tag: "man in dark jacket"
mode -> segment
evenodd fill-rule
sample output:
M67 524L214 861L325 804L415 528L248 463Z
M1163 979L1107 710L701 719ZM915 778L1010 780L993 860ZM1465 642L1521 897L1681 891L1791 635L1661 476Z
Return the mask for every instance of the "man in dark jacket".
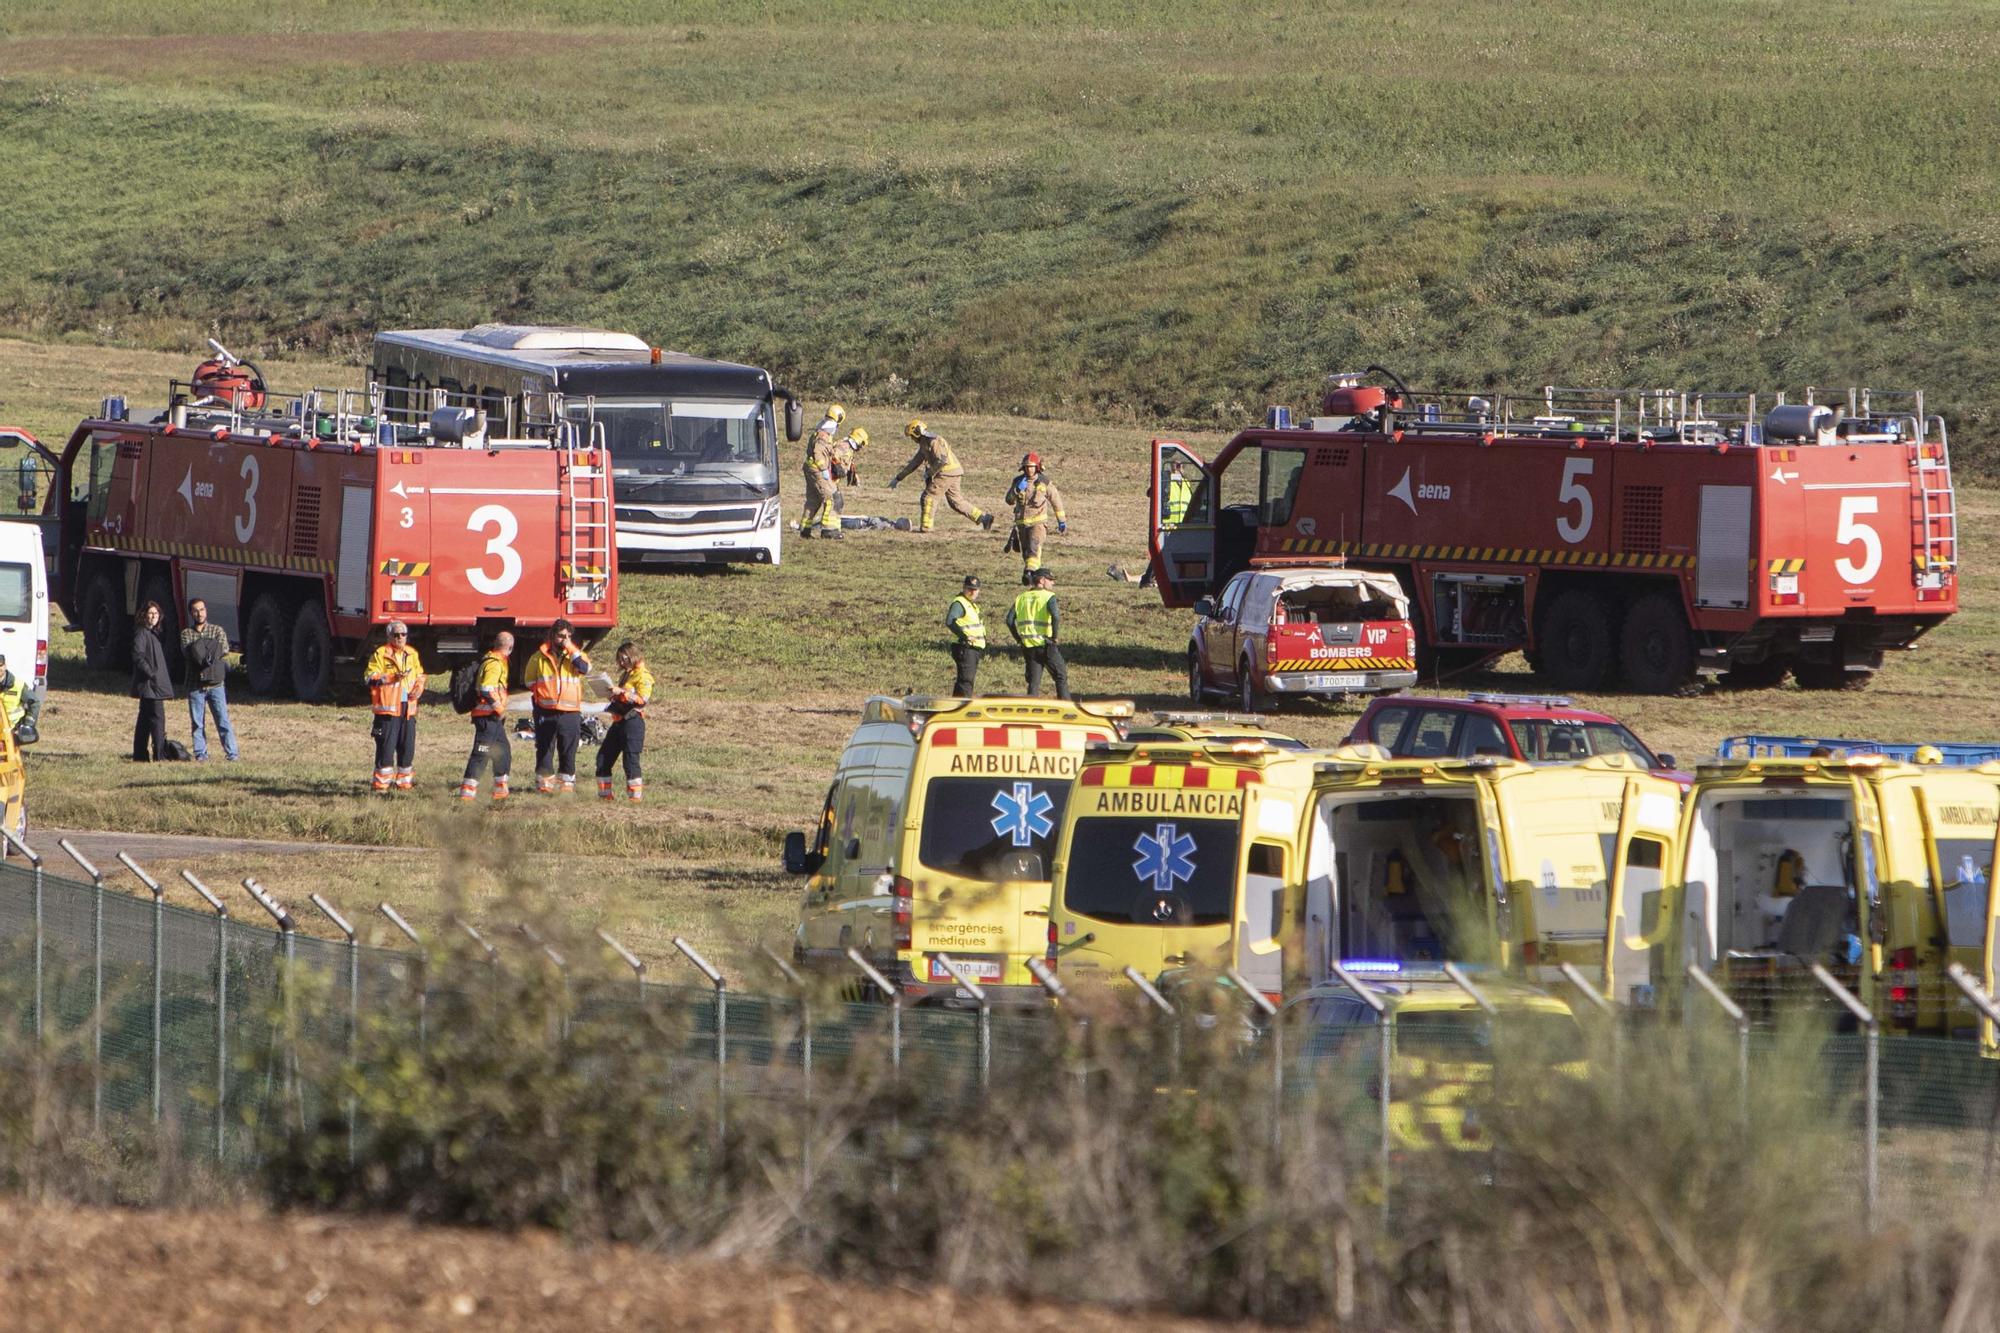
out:
M186 661L193 759L204 762L209 757L203 709L213 713L226 759L234 763L240 755L228 712L224 685L227 669L228 637L221 627L209 621L204 600L195 597L188 602L189 624L181 630L181 648Z
M138 763L164 759L166 745L164 701L174 696L167 656L160 632L161 609L157 603L148 601L141 610L140 623L135 627L131 652L132 664L131 693L139 701L134 733L132 758Z

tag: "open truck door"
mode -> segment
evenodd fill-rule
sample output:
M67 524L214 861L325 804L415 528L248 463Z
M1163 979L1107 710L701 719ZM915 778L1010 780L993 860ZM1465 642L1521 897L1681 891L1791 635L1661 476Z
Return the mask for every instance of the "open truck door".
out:
M1666 941L1678 907L1670 903L1666 881L1668 866L1675 862L1678 849L1663 828L1640 828L1648 802L1672 802L1672 797L1642 790L1640 779L1627 779L1621 799L1619 824L1608 869L1609 900L1602 978L1602 993L1614 1002L1648 1008L1658 1004L1658 988L1668 979L1655 973L1671 967L1656 967L1657 951ZM1679 828L1678 811L1647 822Z
M1861 944L1861 952L1855 990L1862 1003L1879 1016L1877 983L1884 964L1883 942L1886 937L1887 911L1882 892L1882 836L1879 806L1869 779L1856 772L1849 779L1854 800L1851 833L1851 883Z
M1202 459L1178 441L1156 439L1151 442L1148 535L1148 561L1166 607L1189 607L1211 590L1215 561L1215 506L1213 481Z

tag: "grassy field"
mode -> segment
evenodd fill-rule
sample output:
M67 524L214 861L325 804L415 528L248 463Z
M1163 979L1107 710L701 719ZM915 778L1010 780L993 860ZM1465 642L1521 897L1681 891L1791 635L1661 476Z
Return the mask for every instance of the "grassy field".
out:
M78 635L57 633L43 742L30 752L30 815L35 826L287 838L394 848L324 858L196 858L188 863L218 884L251 872L295 902L316 886L356 909L386 897L426 924L459 899L473 916L511 873L545 882L579 921L603 925L657 956L678 932L735 960L789 930L792 886L775 864L783 832L810 821L862 700L871 692L948 689L940 616L964 571L989 579L995 611L1009 594L1019 565L992 535L946 513L934 534L856 534L840 544L790 542L782 567L752 572L630 575L623 584L623 631L646 644L662 688L649 747L649 802L639 810L525 797L504 812L460 810L448 797L468 744L468 726L439 701L420 724L419 792L409 797L370 797L369 711L358 696L337 707L253 700L235 683L244 763L136 767L127 760L132 709L123 678L86 671ZM1135 560L1144 542L1143 431L1008 418L934 417L966 459L971 495L992 504L1025 448L1043 452L1068 499L1072 532L1051 540L1076 688L1084 696L1131 698L1148 707L1180 706L1188 615L1162 609L1153 593L1105 578L1108 563ZM1689 700L1620 695L1589 700L1628 719L1650 742L1692 761L1726 735L1754 731L1991 740L2000 736L2000 710L1988 683L2000 626L2000 577L1989 558L2000 493L1968 489L1962 496L1967 609L1913 653L1893 658L1865 693L1713 692ZM0 381L14 386L3 412L44 437L59 437L108 391L145 399L186 357L0 340ZM849 512L914 514L913 488L887 493L901 416L868 407L855 411L889 455L867 464ZM1342 739L1357 707L1305 704L1281 716L1284 726L1317 743ZM351 379L351 369L319 362L271 366L281 385ZM1516 657L1455 687L1534 689ZM989 690L1019 681L1018 660L994 653L981 674ZM169 705L174 734L186 735L185 712Z
M1155 8L1094 0L704 4L483 2L266 4L265 0L14 0L0 16L0 166L10 221L0 233L0 328L43 339L181 348L216 330L258 353L350 353L373 327L512 317L606 321L672 346L766 364L804 386L882 405L1135 423L1233 423L1271 401L1304 402L1328 368L1377 360L1427 384L1641 383L1760 389L1851 382L1930 389L1959 433L1962 462L1994 466L2000 362L2000 176L1987 132L2000 110L1993 0L1823 10L1730 0L1508 3L1419 0L1389 10L1213 0Z

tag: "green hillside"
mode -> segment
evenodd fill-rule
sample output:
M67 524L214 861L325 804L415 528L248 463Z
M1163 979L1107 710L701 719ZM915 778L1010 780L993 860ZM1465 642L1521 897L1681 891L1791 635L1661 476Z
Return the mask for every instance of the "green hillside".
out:
M1376 360L1418 383L1926 387L1953 424L1963 461L2000 467L2000 423L1987 398L2000 373L2000 167L1989 133L2000 117L2000 7L1988 0L1811 8L1748 0L1409 3L1383 8L1197 3L640 3L18 0L0 11L0 330L34 337L182 347L215 330L258 350L353 354L374 327L509 317L608 322L682 349L766 363L801 385L883 405L1233 426L1272 401L1304 402L1325 370Z

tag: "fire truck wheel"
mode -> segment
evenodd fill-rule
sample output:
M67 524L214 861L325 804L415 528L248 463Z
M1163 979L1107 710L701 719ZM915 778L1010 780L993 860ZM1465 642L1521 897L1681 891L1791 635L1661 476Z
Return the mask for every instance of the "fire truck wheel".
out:
M1626 685L1636 692L1664 695L1678 690L1692 678L1696 661L1692 635L1677 598L1660 591L1641 597L1628 611L1622 632L1621 659Z
M1615 664L1616 645L1608 606L1595 594L1579 587L1558 592L1543 616L1539 638L1548 677L1555 686L1567 690L1593 691L1603 688Z
M1188 654L1188 683L1190 700L1198 705L1205 701L1206 684L1202 670L1200 652L1195 648L1191 647Z
M289 656L291 629L284 603L272 593L263 593L252 602L245 625L243 658L248 685L254 693L267 696L281 694L290 683Z
M1773 657L1760 662L1738 664L1723 672L1719 679L1721 686L1730 689L1755 689L1770 688L1781 684L1792 665L1791 659L1784 657Z
M120 583L111 573L101 572L92 579L84 594L82 612L86 663L94 670L118 669L129 661L130 641L130 619L123 608Z
M293 693L303 702L320 702L328 697L332 685L333 643L324 608L309 602L299 610L293 625L290 644L290 668Z

